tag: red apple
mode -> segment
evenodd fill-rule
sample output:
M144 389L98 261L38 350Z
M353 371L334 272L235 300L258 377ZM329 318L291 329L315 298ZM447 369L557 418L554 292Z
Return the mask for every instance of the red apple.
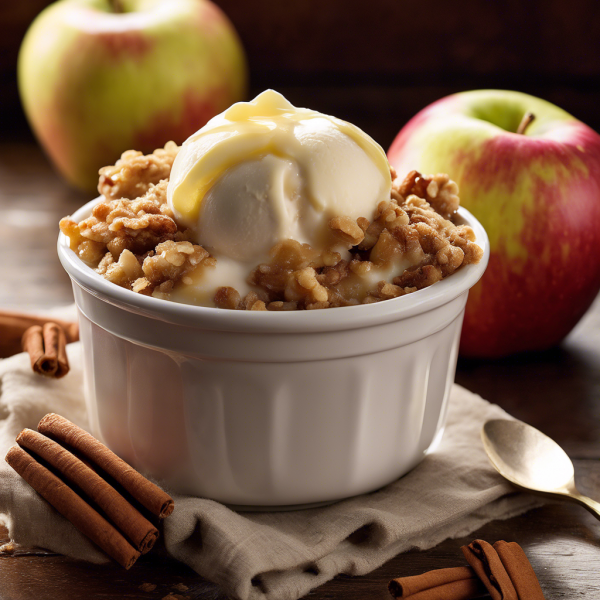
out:
M132 148L148 153L172 140L181 143L213 116L245 96L247 72L244 54L235 30L219 8L207 0L62 0L51 5L38 16L27 33L20 50L18 66L19 87L24 108L34 132L59 171L72 184L85 190L93 190L97 183L99 167L113 163L123 151Z
M558 343L568 334L589 307L600 289L600 135L555 105L523 93L495 90L483 90L456 94L439 100L413 117L399 133L388 151L389 161L401 173L416 169L424 173L446 172L458 183L461 204L471 211L484 226L490 239L491 255L486 273L469 294L461 341L461 353L466 356L497 357L523 351L545 349ZM519 126L529 111L535 119L520 133Z

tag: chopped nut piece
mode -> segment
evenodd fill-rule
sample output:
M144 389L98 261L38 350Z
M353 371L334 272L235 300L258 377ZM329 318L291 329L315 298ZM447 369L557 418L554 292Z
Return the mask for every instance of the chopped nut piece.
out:
M314 302L326 302L328 297L328 292L318 281L316 277L316 271L311 267L307 267L294 273L295 280L299 286L310 293L306 295Z
M378 296L382 299L389 299L398 297L405 294L404 288L398 286L384 281L382 281L377 284L377 292Z
M349 265L349 269L354 273L361 276L367 274L372 268L374 266L372 262L366 260L360 261L362 260L353 259Z
M318 282L324 285L333 286L337 284L349 274L349 261L341 260L332 267L326 267L323 269L321 274L316 277Z
M399 243L393 235L385 228L380 234L377 242L370 252L370 261L376 265L383 265L392 262L397 256L401 254L402 249Z
M353 246L359 244L364 238L364 231L357 223L348 217L334 217L329 222L329 226L335 235L341 242L349 244Z
M297 270L305 267L318 258L319 253L307 244L302 244L292 239L288 239L278 243L269 251L274 263L278 265L282 268Z
M247 310L256 311L266 311L267 309L264 301L260 300L258 300L252 304Z
M467 264L478 263L481 259L483 255L483 250L473 240L474 234L471 228L467 226L462 226L449 233L450 243L460 248L464 253L464 259L463 264Z
M107 252L101 260L98 265L96 271L100 274L105 275L106 272L109 266L114 263L114 259L111 252Z
M124 250L121 254L118 261L107 265L104 277L110 281L122 287L130 287L134 281L143 276L142 268L134 255L128 250Z
M218 308L235 309L239 308L241 301L241 296L233 287L219 287L214 297L214 303Z
M417 289L422 289L431 285L442 279L442 271L440 267L433 265L425 265L413 270L408 270L398 277L394 278L393 283L400 287L414 287Z
M241 308L247 310L266 310L266 304L264 299L260 298L258 292L250 291L244 298L241 305Z
M416 171L411 171L400 185L393 183L393 189L397 190L398 194L405 198L410 195L413 194L427 201L437 213L446 219L450 219L456 212L459 206L458 187L456 183L450 179L448 175L444 174L440 174L425 176Z
M80 234L79 227L77 223L68 217L63 217L59 222L59 227L62 233L69 238L70 246L71 250L77 250L78 245L84 240Z
M435 260L442 270L442 275L445 277L455 272L463 263L464 257L464 253L461 248L448 244L438 251L435 256Z
M168 280L175 282L194 269L204 261L209 256L207 251L200 246L192 244L186 241L180 242L176 242L169 240L156 246L155 255L145 258L142 265L143 273L154 286Z
M357 222L358 226L365 232L368 228L370 224L370 222L367 218L363 217L359 217L356 222Z
M165 145L164 149L158 149L149 155L143 155L140 151L129 150L123 153L121 157L114 166L103 167L99 172L99 180L98 191L108 199L117 199L124 198L133 199L143 195L148 191L149 186L169 177L173 162L180 148L174 142L170 141Z
M341 258L340 253L330 250L325 250L322 255L323 264L326 266L334 266L340 262Z
M134 281L132 285L132 291L143 294L151 294L152 290L152 286L146 277L142 277Z
M395 187L403 198L406 198L409 194L414 193L413 190L416 182L420 175L419 171L413 170L408 173L402 181L397 180L393 183L393 187Z

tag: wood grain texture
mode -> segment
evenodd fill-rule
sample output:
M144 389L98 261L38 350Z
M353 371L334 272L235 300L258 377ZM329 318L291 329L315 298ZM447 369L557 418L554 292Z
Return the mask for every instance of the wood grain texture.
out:
M31 139L15 142L0 142L0 248L2 259L0 266L0 305L9 308L25 310L72 303L72 294L69 278L60 265L55 248L58 234L58 220L72 212L89 199L70 188L58 177L37 145Z

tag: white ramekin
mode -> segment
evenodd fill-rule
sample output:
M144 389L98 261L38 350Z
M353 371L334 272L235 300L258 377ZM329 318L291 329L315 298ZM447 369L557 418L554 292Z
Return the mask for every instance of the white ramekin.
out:
M71 278L79 314L84 357L85 394L93 434L136 468L164 482L171 490L244 506L287 506L331 501L374 490L398 478L417 465L441 438L450 388L454 378L460 332L468 290L481 278L489 259L489 243L484 229L467 210L459 209L460 218L473 228L485 255L479 264L469 265L431 287L400 298L367 305L312 311L282 312L234 311L185 305L140 295L112 284L90 269L69 248L67 236L59 235L57 254ZM89 215L94 200L72 215L77 222Z

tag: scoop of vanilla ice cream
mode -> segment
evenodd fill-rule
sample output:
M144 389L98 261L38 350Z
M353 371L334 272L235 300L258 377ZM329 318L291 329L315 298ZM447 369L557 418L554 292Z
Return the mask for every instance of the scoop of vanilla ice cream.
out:
M291 238L319 249L331 243L328 221L335 216L370 217L378 203L390 198L391 180L388 161L382 148L360 129L342 120L307 109L295 107L276 91L267 90L248 103L238 103L214 118L184 143L173 165L167 193L168 202L177 220L192 230L194 241L209 250L217 259L217 269L220 257L257 264L266 258L269 249L280 240Z
M217 254L244 261L249 257L263 257L279 240L288 238L305 239L310 235L309 221L315 221L316 212L310 205L302 202L302 180L297 162L270 154L260 158L244 161L228 168L204 197L198 219L194 227L197 238L202 244Z

